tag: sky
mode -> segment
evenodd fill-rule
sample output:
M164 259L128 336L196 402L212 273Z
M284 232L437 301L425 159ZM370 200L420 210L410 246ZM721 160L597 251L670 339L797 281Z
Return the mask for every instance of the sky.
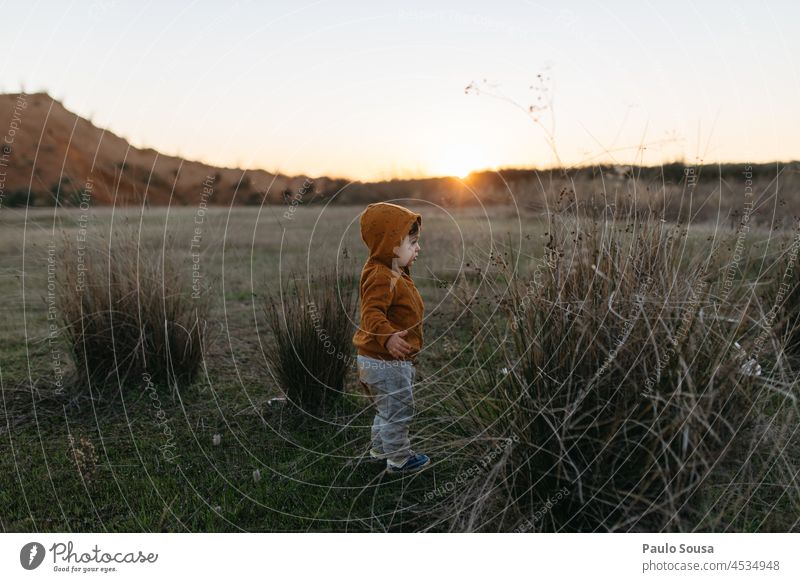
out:
M800 35L796 34L800 5L794 2L652 1L557 2L387 1L255 1L205 2L93 0L83 1L0 1L3 24L0 57L0 92L47 91L71 110L128 139L134 145L217 165L265 169L272 172L366 180L466 174L471 170L599 163L756 162L800 160ZM472 82L480 91L464 91Z

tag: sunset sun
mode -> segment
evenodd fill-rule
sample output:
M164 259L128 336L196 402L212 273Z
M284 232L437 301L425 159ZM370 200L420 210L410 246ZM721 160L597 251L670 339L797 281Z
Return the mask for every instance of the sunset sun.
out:
M465 178L471 172L485 168L489 165L487 162L484 152L479 147L468 144L458 144L443 148L442 150L433 156L434 160L431 164L430 174L438 176L453 176L461 178Z

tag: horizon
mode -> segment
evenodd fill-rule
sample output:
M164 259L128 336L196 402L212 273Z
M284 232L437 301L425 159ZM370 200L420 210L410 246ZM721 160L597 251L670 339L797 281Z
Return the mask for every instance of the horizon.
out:
M599 6L561 5L554 10L533 3L489 10L472 3L432 8L413 2L405 6L311 3L298 8L285 2L268 8L243 2L220 9L201 1L189 9L176 5L93 4L81 11L55 4L43 12L40 5L5 7L9 22L20 23L8 40L0 69L17 84L0 86L0 92L45 92L73 112L143 148L218 166L366 182L466 175L477 171L539 170L595 164L655 166L674 162L695 164L787 162L800 159L797 70L791 58L800 47L790 28L799 7L786 3L751 14L743 3L670 6L670 12L619 2ZM164 26L142 46L129 39L155 19ZM537 122L524 109L542 103Z
M800 163L800 158L794 159L790 158L755 162L747 160L720 160L713 162L690 162L684 159L676 159L653 164L601 162L542 166L503 166L495 168L479 168L462 175L445 174L420 176L399 176L369 180L364 180L336 175L273 174L287 178L305 177L312 180L343 180L353 183L378 183L398 181L418 181L448 179L454 179L466 182L475 177L487 174L496 174L518 172L548 172L573 171L580 172L603 167L613 170L627 169L648 170L678 166L700 170L707 168L748 165L754 168L775 165L791 166ZM127 139L108 128L99 126L66 107L62 102L45 91L34 92L0 93L0 97L5 96L13 98L21 97L26 98L43 97L61 105L69 114L76 115L93 125L98 130L104 133L109 133L121 139ZM221 170L229 170L238 172L255 171L269 171L265 168L222 166L198 160L165 153L155 148L148 148L161 157L176 157L185 162L194 163L203 163Z

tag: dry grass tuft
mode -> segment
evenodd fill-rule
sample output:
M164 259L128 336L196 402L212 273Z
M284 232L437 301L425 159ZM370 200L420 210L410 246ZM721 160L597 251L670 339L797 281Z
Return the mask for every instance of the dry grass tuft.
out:
M330 410L343 396L347 373L353 358L352 336L355 330L358 281L352 273L339 278L333 271L326 271L299 284L294 277L278 297L268 295L264 307L269 327L275 338L275 348L267 352L268 372L273 375L289 401L304 411L315 414Z
M158 385L167 386L193 382L202 362L209 308L209 294L205 288L192 297L191 266L182 266L168 246L147 248L132 231L121 230L102 244L90 245L82 249L65 236L57 257L58 289L58 312L62 321L64 336L74 360L78 385L103 386L142 382L146 374Z

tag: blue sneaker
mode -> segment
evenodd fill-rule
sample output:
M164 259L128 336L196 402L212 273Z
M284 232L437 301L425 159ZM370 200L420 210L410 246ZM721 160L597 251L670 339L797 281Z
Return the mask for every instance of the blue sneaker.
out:
M412 453L402 464L398 465L387 459L387 465L386 472L392 474L404 474L413 473L422 469L426 466L430 464L430 459L427 455L421 454Z

